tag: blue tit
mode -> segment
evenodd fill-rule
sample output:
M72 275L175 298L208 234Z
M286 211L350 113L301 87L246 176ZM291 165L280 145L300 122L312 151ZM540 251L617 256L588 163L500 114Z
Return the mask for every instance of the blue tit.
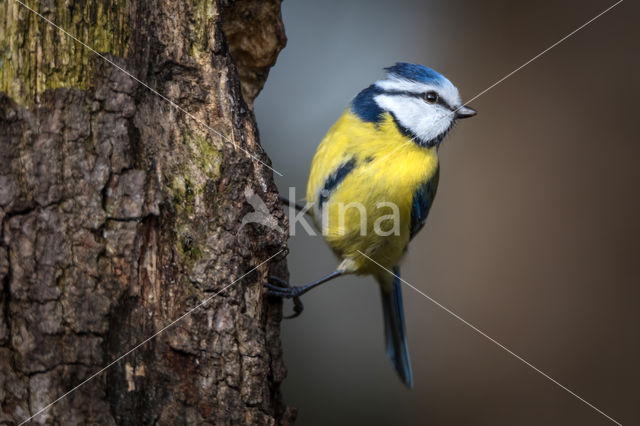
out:
M383 306L386 349L388 356L401 379L410 388L414 385L407 344L399 269L399 263L410 241L424 225L436 193L439 175L438 148L457 120L474 116L477 111L462 104L457 88L440 73L421 65L406 63L397 63L387 69L387 75L360 92L322 140L313 158L307 189L307 208L340 263L335 271L319 280L303 286L292 287L278 280L266 284L269 294L295 299L298 314L301 310L300 295L336 277L346 274L372 275L379 284Z

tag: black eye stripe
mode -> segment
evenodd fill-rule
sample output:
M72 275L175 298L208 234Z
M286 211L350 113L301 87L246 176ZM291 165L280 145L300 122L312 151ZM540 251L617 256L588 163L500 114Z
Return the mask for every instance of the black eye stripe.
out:
M382 92L382 94L397 95L401 95L406 96L423 99L424 93L417 93L408 91L394 90L386 90ZM455 109L451 105L446 102L442 97L438 95L437 101L434 103L441 105L452 111Z

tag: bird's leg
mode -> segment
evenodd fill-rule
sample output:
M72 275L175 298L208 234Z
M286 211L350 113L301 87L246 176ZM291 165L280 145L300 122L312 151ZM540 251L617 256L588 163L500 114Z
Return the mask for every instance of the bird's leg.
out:
M344 274L342 270L337 270L318 280L302 286L290 286L289 283L282 279L274 276L268 276L268 281L268 282L263 285L268 288L267 293L269 296L273 296L285 298L292 298L294 303L294 314L284 318L292 318L296 317L302 313L304 307L300 299L301 295L318 286ZM277 283L276 285L270 282L269 281Z
M304 206L294 201L292 201L285 197L280 195L279 200L284 204L290 207L292 207L299 211L303 212L307 214L308 214L308 210L305 210L307 206Z
M291 286L285 281L277 277L269 276L270 279L281 285L275 285L269 282L264 284L269 290L266 292L270 295L288 298L298 297L312 289L339 276L343 275L345 271L337 270L322 278L302 286Z

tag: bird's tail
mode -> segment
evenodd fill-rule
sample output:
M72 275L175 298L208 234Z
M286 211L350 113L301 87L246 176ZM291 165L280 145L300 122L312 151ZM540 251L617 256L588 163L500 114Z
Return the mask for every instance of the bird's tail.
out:
M388 274L386 278L380 279L380 284L384 316L386 349L387 354L398 374L408 388L413 388L413 379L411 365L407 343L403 307L401 283L399 278ZM394 266L393 271L395 275L399 276L399 268Z

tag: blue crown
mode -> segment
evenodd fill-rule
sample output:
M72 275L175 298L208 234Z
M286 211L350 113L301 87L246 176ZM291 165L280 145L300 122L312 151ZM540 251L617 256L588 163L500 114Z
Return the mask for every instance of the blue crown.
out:
M399 62L394 65L385 69L389 74L397 77L439 86L445 79L445 77L439 73L429 68L422 65Z

